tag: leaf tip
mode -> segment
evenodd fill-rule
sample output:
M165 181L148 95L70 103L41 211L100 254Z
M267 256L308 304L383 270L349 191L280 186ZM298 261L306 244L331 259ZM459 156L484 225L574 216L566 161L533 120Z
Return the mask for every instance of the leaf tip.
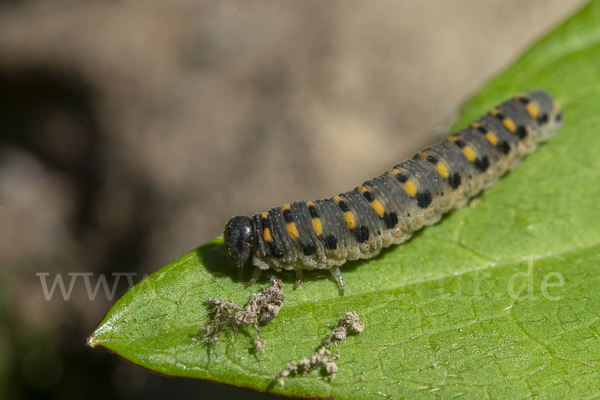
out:
M103 325L101 324L92 331L88 336L85 341L86 345L92 348L95 348L104 347L102 344L102 340L101 336L99 339L99 336L103 330Z
M86 345L92 348L95 348L100 346L95 340L94 336L95 330L92 334L87 337L86 341Z

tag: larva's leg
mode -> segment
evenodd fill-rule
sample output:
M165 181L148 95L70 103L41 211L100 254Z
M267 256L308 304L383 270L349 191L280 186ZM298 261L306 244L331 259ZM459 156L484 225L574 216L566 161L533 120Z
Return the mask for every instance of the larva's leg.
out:
M297 269L296 271L295 269L296 279L293 289L294 290L296 290L299 285L301 284L303 275L303 270L301 269Z
M336 281L340 292L340 295L343 296L344 294L344 284L342 275L340 270L338 266L333 266L333 267L329 269Z
M251 278L247 285L249 287L255 283L257 281L261 274L261 269L257 267L254 270Z

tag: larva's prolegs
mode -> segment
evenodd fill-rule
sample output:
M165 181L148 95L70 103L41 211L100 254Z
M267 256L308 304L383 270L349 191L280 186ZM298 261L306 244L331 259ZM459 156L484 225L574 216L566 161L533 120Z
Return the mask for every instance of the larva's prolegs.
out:
M262 271L260 268L256 267L254 270L251 278L247 285L248 287L253 285L258 279L260 276Z
M336 281L339 289L340 295L343 296L345 287L342 275L339 266L335 266L329 269L332 275Z
M297 287L301 284L303 275L302 269L297 269L296 271L295 269L296 279L293 288L293 290L297 289Z
M228 254L240 267L251 261L256 268L249 285L257 280L261 270L272 268L277 271L293 269L296 273L295 289L301 283L303 269L329 269L343 296L344 284L340 268L346 261L371 258L390 245L401 243L422 227L438 222L443 214L454 208L459 208L483 189L491 187L504 174L517 166L522 158L536 149L538 144L551 138L562 124L562 112L555 100L541 90L516 95L493 109L466 128L456 133L440 143L423 150L410 159L398 164L385 173L366 182L352 190L325 200L293 202L250 217L238 216L231 218L225 226L224 239Z

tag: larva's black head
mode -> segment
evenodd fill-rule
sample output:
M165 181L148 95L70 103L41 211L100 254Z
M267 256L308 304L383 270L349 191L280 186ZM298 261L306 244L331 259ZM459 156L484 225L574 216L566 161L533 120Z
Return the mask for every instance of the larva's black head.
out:
M237 262L239 267L242 267L253 255L256 244L256 232L254 223L252 219L246 216L233 216L227 223L224 230L224 240L227 251L230 257Z

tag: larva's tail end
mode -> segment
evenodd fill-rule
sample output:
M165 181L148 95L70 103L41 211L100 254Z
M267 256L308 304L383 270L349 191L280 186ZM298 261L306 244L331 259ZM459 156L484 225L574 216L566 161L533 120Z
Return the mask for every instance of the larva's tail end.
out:
M539 90L528 92L524 95L517 97L524 105L530 117L534 119L538 128L535 133L534 140L539 143L547 141L554 136L563 124L563 113L560 105L554 98L544 91Z

